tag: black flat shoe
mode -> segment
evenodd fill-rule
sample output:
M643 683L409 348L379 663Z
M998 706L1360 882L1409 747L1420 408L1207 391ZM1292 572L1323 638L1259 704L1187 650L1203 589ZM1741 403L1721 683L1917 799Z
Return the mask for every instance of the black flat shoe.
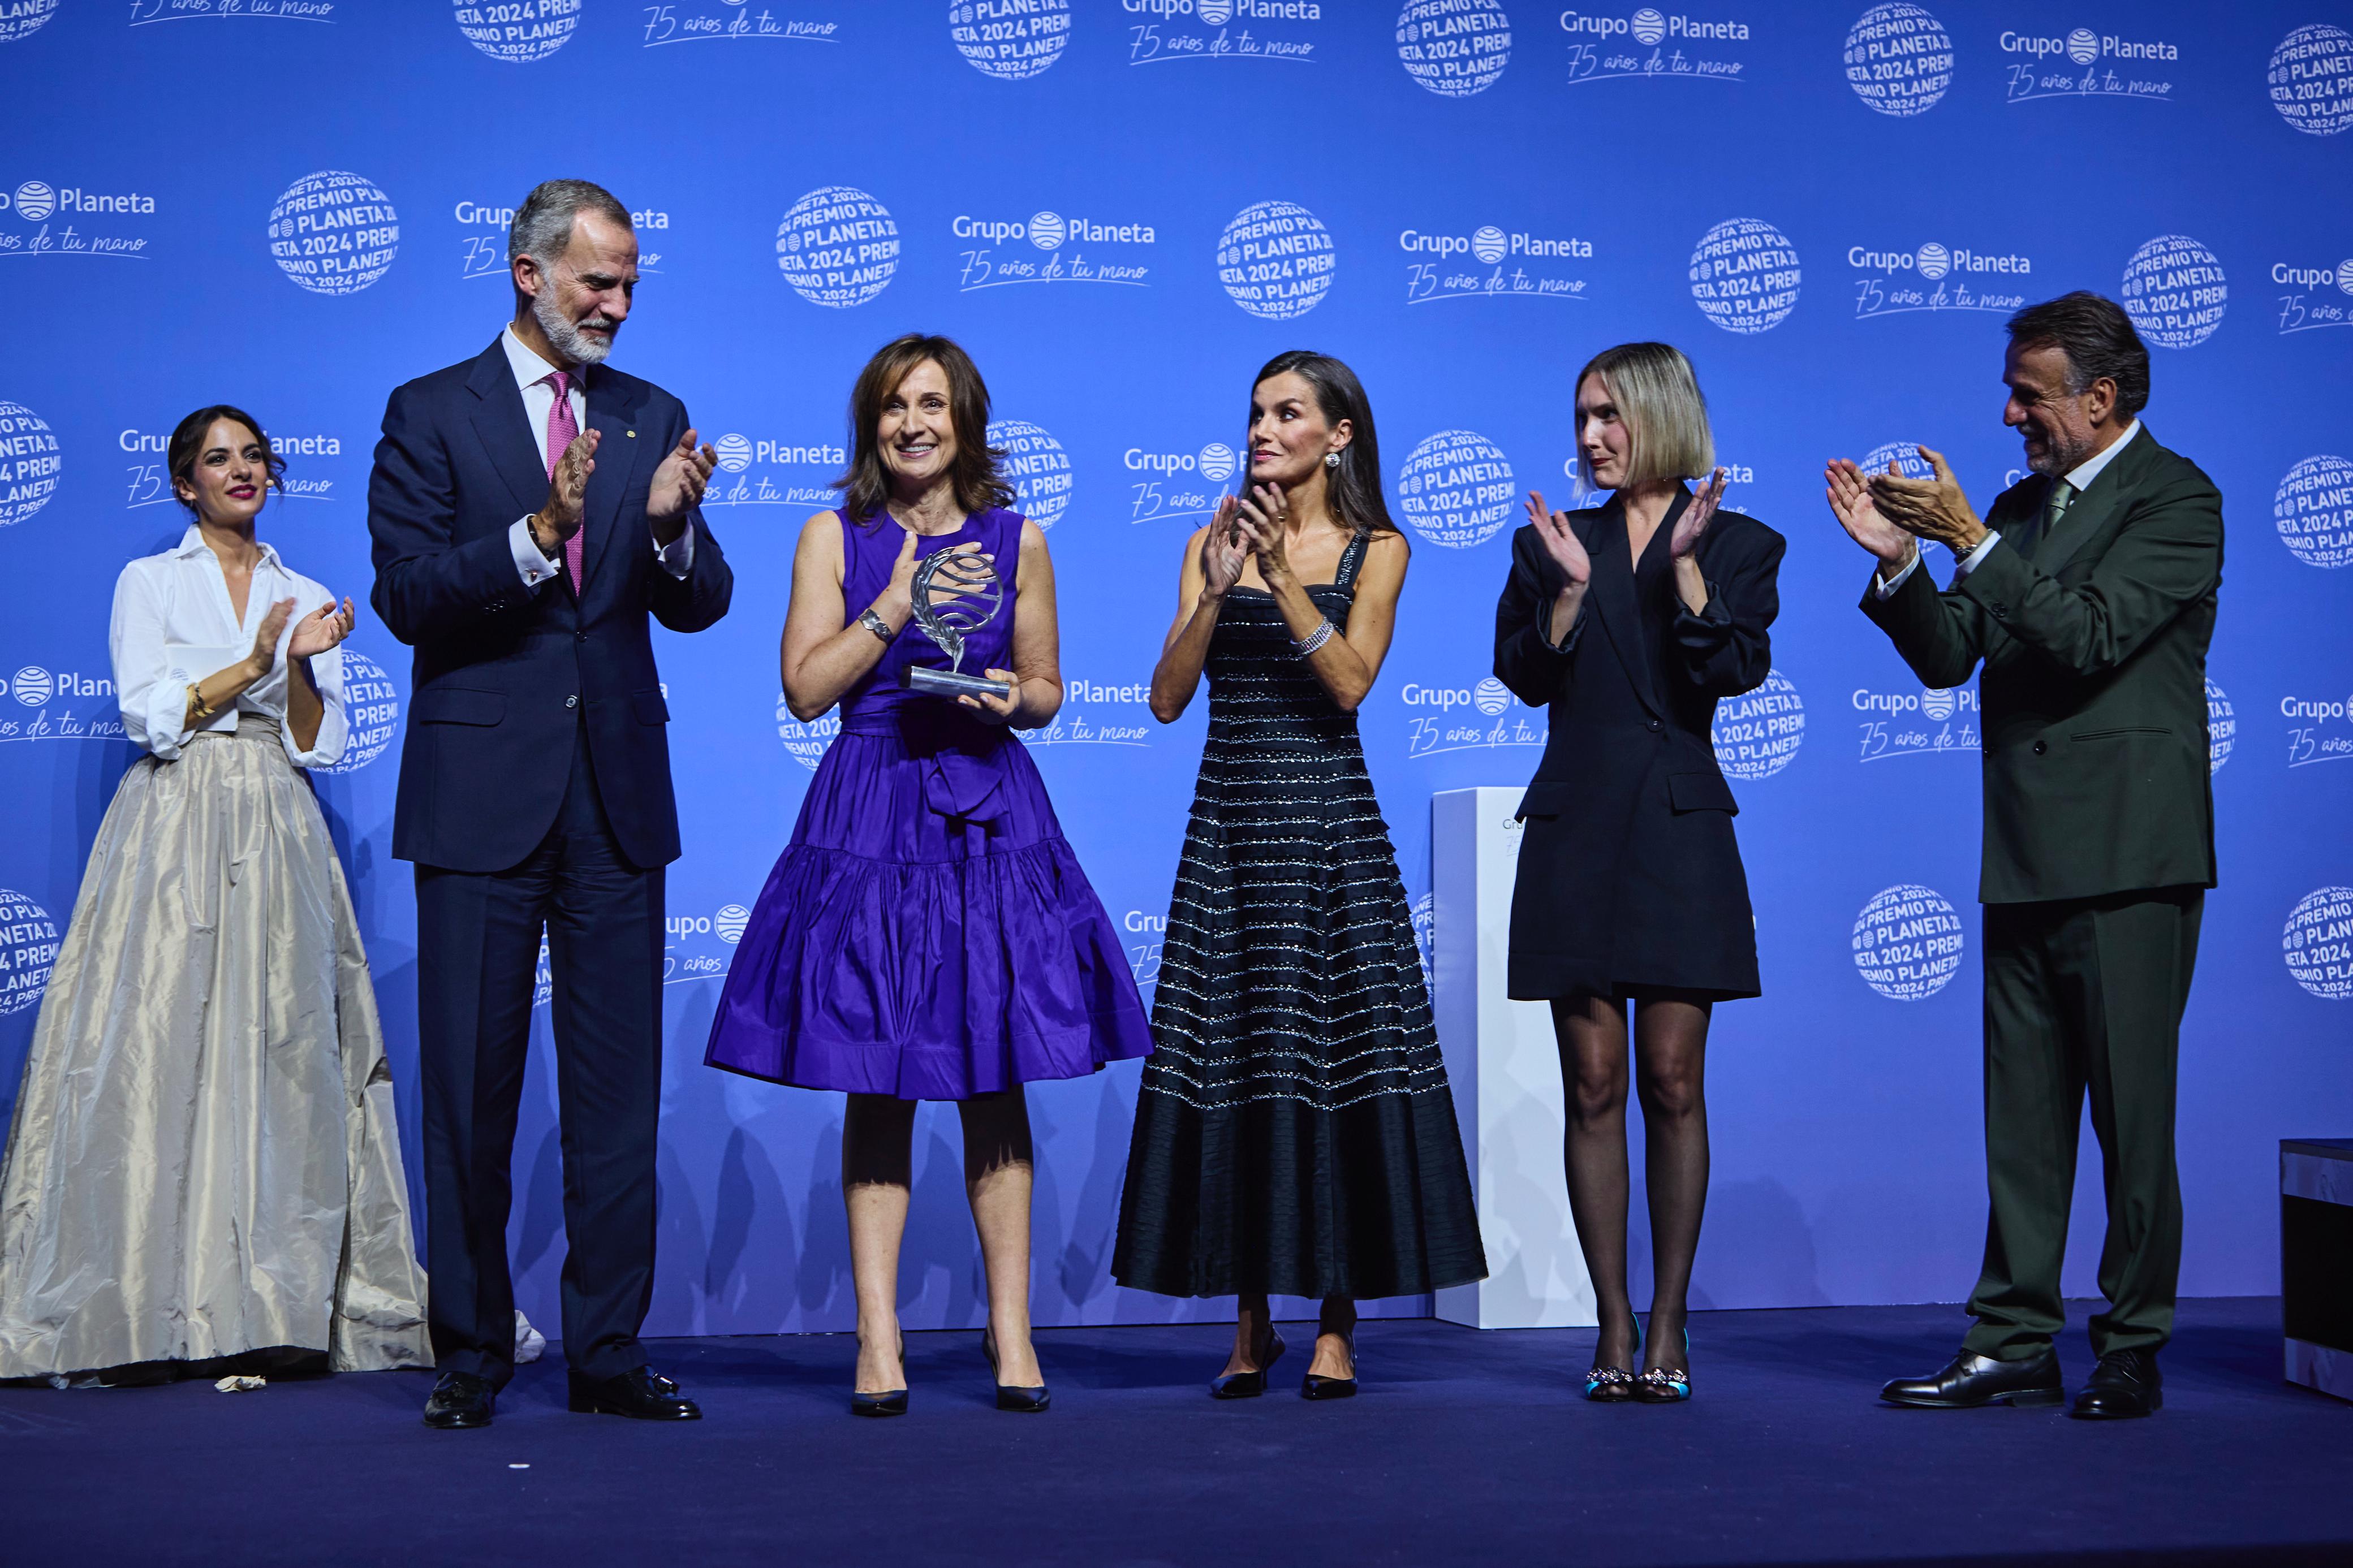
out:
M1313 1401L1337 1400L1355 1397L1358 1391L1356 1379L1353 1374L1356 1363L1352 1334L1345 1337L1348 1342L1352 1375L1345 1378L1328 1377L1310 1373L1303 1377L1301 1392L1303 1398Z
M862 1393L853 1390L851 1400L851 1413L857 1416L880 1417L904 1415L908 1409L908 1390L902 1386L898 1389L875 1393ZM902 1332L898 1348L902 1381L904 1377L904 1340Z
M423 1423L430 1428L448 1430L488 1427L492 1422L497 1391L489 1379L459 1371L446 1371L438 1375L423 1414Z
M1226 1400L1260 1397L1266 1390L1268 1371L1284 1352L1286 1346L1280 1335L1270 1327L1268 1334L1268 1347L1264 1354L1256 1356L1260 1365L1253 1371L1220 1375L1212 1380L1209 1389L1212 1398Z
M2058 1405L2065 1401L2063 1381L2055 1350L2047 1348L2038 1355L2019 1361L2002 1361L1963 1351L1937 1373L1925 1378L1894 1380L1883 1386L1880 1398L1888 1404L1915 1407L1958 1409L2004 1404L2015 1407Z
M2162 1407L2161 1378L2153 1351L2135 1350L2104 1354L2068 1413L2080 1419L2146 1418Z
M568 1372L569 1395L568 1408L572 1413L613 1415L644 1420L676 1421L700 1420L702 1413L696 1402L681 1394L677 1384L642 1365L610 1378L593 1378L575 1370Z
M1039 1413L1048 1409L1050 1403L1050 1393L1047 1385L1008 1385L998 1383L996 1386L997 1409L1022 1413ZM993 1376L998 1369L998 1357L994 1346L992 1331L985 1327L983 1333L983 1349Z

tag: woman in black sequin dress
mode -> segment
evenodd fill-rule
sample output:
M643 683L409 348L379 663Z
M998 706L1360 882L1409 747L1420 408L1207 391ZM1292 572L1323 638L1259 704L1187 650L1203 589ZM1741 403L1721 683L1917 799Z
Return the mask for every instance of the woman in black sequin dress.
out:
M1236 1346L1213 1391L1225 1398L1258 1394L1282 1345L1269 1319L1270 1293L1320 1299L1319 1337L1302 1392L1320 1399L1353 1394L1355 1299L1420 1293L1483 1278L1485 1267L1458 1131L1395 856L1363 759L1355 716L1388 651L1409 552L1386 512L1371 413L1356 377L1336 359L1295 351L1271 361L1253 384L1246 498L1229 498L1186 547L1178 613L1153 680L1152 710L1164 723L1178 717L1207 674L1211 719L1167 925L1113 1271L1121 1285L1173 1296L1238 1296Z

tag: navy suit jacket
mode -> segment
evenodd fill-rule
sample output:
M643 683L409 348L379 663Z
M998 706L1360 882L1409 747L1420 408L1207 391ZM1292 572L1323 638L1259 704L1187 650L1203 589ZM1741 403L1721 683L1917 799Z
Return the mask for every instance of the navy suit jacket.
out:
M655 385L600 365L586 373L587 426L602 433L584 505L584 584L576 598L565 576L527 588L512 558L511 526L545 503L549 483L506 354L496 340L483 354L399 386L389 397L368 491L376 615L416 654L394 832L395 857L461 872L494 872L516 866L538 847L554 822L571 775L575 745L586 739L603 805L623 855L641 868L663 866L681 854L666 731L668 712L650 643L649 616L681 633L704 629L726 614L733 584L724 556L697 511L692 571L681 581L656 560L646 508L653 473L690 426L683 404Z

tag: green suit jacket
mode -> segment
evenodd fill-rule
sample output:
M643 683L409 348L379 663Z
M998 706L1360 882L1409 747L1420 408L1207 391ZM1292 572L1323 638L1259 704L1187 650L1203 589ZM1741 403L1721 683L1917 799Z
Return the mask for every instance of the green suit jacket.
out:
M1867 589L1862 606L1928 688L1960 686L1981 663L1984 820L1979 900L1998 904L2073 899L2169 886L2211 887L2216 883L2204 668L2216 614L2224 541L2220 491L2194 464L2160 446L2145 426L2073 503L2049 538L2033 537L2052 481L2034 475L2002 493L1985 520L2004 536L1956 588L1939 594L1923 564L1884 602Z

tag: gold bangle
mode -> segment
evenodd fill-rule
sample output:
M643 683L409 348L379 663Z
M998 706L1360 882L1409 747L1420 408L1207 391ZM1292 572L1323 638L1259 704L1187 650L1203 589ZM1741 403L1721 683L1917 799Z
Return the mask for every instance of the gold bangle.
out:
M194 721L200 724L209 721L218 710L208 706L203 696L198 683L190 683L187 687L188 700Z

